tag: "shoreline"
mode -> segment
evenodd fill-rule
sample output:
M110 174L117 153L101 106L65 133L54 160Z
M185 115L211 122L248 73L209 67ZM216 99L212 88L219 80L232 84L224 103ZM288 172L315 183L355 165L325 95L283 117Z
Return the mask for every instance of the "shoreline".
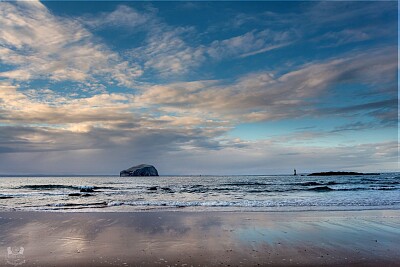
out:
M23 248L23 254L18 255L25 261L22 266L218 266L365 266L400 266L400 210L364 210L359 211L245 212L192 212L188 211L112 212L50 212L20 211L0 212L0 255L5 255L3 262L0 257L0 266L12 266L6 261L11 259L7 253L7 247Z
M302 207L288 207L276 208L274 207L269 209L258 207L243 207L243 209L236 207L205 207L198 206L178 207L150 206L146 208L138 208L138 206L134 206L129 209L129 205L115 206L122 209L111 209L113 208L108 206L91 208L85 207L77 207L65 208L61 207L57 209L34 209L30 210L26 209L13 209L15 208L0 210L0 213L7 212L23 212L30 213L28 212L49 213L132 213L155 212L172 212L195 213L206 213L210 212L231 213L285 213L300 212L298 213L307 212L351 212L374 211L393 211L400 210L400 205L361 207L357 206L341 207L326 209L328 207L309 207L306 209Z

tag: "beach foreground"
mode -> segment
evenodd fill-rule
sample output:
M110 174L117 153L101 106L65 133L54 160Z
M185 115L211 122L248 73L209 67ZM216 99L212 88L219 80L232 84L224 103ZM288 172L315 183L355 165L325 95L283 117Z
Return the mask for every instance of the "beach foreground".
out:
M375 211L331 211L295 212L175 212L162 211L152 212L75 213L33 212L0 212L0 251L2 256L0 260L1 266L10 266L20 264L20 266L267 266L400 266L400 210L377 210Z

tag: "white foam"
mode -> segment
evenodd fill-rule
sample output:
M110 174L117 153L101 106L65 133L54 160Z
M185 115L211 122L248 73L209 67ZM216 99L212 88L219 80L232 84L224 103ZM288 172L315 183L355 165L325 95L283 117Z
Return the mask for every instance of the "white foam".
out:
M92 190L96 187L92 186L78 186L79 189L90 190Z

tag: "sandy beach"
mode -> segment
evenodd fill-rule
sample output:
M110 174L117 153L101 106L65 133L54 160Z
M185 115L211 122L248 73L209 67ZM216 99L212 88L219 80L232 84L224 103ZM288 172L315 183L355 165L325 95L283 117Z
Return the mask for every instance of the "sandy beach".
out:
M380 210L379 211L281 212L172 212L165 211L155 212L74 213L38 212L0 212L0 236L1 266L99 266L333 266L400 266L400 210Z

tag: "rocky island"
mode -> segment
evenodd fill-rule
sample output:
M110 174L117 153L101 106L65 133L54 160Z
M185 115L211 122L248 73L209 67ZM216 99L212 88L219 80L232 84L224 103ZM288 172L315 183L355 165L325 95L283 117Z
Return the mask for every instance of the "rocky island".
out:
M134 166L128 169L124 170L120 172L120 177L133 176L159 176L158 173L157 169L154 166L146 164L139 164L141 165Z
M309 174L306 176L329 176L346 175L380 175L380 173L364 173L354 172L336 171L330 171L328 172L318 172Z

